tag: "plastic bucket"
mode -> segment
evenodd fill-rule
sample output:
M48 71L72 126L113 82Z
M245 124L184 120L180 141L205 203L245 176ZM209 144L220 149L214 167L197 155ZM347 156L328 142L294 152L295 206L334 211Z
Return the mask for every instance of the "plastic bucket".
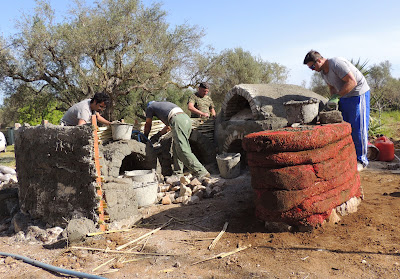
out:
M367 159L370 160L378 160L379 154L380 152L378 148L374 145L368 142L367 149Z
M133 181L133 190L135 194L139 208L142 207L154 204L157 200L158 184L158 182L150 182L146 183Z
M216 156L216 158L220 174L221 177L231 179L229 178L234 178L240 175L240 160L241 154L239 153L223 153L225 154L220 154Z
M133 126L132 124L120 123L118 124L111 124L112 134L113 140L130 140L131 138Z
M312 98L304 101L296 101L292 100L284 103L286 113L289 126L295 123L306 124L316 124L319 111L319 100Z
M126 177L130 178L134 181L139 182L143 182L147 183L148 182L152 182L156 181L156 176L154 168L153 170L139 170L125 171L124 177Z

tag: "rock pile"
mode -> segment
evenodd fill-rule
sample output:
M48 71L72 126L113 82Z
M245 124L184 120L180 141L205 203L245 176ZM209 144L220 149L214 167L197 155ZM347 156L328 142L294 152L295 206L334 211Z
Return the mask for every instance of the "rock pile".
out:
M165 183L159 184L159 191L157 196L158 202L164 205L168 205L174 203L180 203L184 205L189 205L196 204L204 198L211 198L219 195L222 191L225 185L225 180L217 177L206 178L201 181L194 177L190 173L181 177L171 176L166 179Z
M1 186L8 183L15 183L18 181L15 169L12 168L7 166L0 166L0 189L2 188Z

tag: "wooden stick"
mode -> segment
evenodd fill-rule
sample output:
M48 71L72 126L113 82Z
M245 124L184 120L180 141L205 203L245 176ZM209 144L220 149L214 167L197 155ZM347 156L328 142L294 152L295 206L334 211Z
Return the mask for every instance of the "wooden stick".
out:
M142 252L147 243L150 238L151 237L148 237L145 242L140 249L139 252Z
M225 232L229 223L227 222L225 222L225 223L222 230L218 235L212 242L209 246L208 249L208 250L212 250L216 245L219 240Z
M248 246L240 247L230 252L221 253L217 255L211 257L201 261L196 262L190 265L193 265L201 263L214 259L220 259L233 254L239 252L248 248L252 246L249 244Z
M142 236L127 243L116 248L116 250L120 250L140 240L155 233L160 230L166 226L170 224L170 223L173 219L172 217L171 219L160 227L143 235Z
M108 261L100 265L93 269L92 268L92 272L93 272L106 265L111 262L115 260L115 258L113 258Z

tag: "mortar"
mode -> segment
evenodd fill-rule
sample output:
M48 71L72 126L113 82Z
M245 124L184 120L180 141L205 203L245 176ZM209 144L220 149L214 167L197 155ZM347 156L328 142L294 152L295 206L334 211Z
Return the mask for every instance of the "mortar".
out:
M320 101L314 98L309 99L304 101L298 101L292 100L284 103L284 105L286 112L288 122L288 126L289 126L295 123L306 124L316 124L319 110L319 103Z

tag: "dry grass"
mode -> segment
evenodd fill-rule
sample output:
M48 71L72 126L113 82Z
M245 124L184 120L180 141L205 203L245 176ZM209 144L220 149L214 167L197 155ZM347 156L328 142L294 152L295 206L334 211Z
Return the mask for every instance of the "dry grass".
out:
M14 145L8 145L7 147L7 151L5 152L0 152L0 165L7 166L15 168L16 164L15 157L14 149Z

